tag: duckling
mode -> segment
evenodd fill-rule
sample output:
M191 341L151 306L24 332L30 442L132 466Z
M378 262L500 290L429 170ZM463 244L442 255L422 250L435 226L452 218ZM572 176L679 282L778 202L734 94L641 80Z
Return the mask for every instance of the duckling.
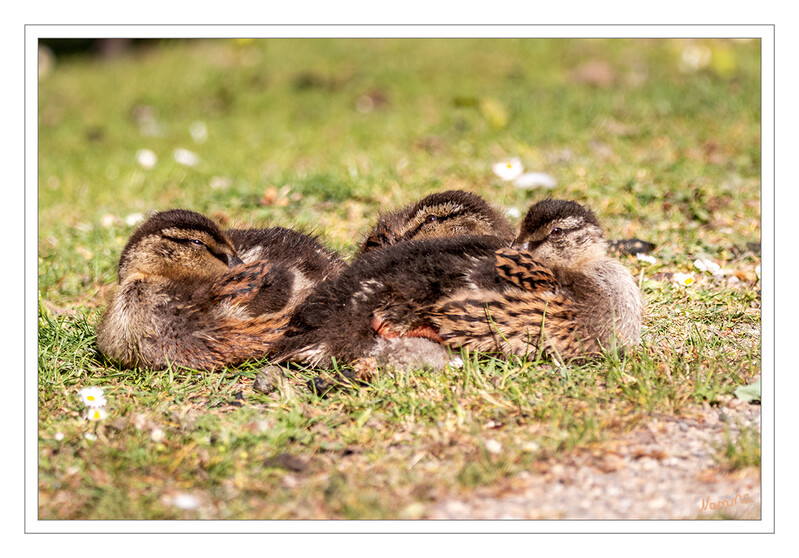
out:
M597 218L591 210L572 201L544 200L531 207L523 221L514 248L496 251L496 270L499 277L517 285L518 289L479 291L465 290L437 302L432 312L432 324L443 341L449 345L469 347L482 351L510 353L522 355L536 349L566 360L601 354L603 349L632 347L639 343L642 324L643 305L641 293L630 272L621 263L607 256L608 246Z
M639 343L642 309L641 294L628 270L606 255L607 246L594 213L574 202L548 199L533 206L527 213L514 247L508 247L496 236L465 236L408 241L363 255L336 279L321 286L292 316L284 337L275 344L275 355L282 360L297 360L316 365L328 363L333 357L350 360L369 356L380 347L383 339L417 337L452 348L466 347L484 352L523 355L539 350L558 359L567 360L597 355L617 341L624 347Z
M491 276L494 252L506 244L499 237L483 235L436 238L401 242L362 254L337 276L320 284L297 308L291 317L284 334L273 346L271 355L274 362L300 362L315 366L328 366L334 358L342 362L350 362L363 358L388 356L392 349L416 351L416 356L410 355L404 358L406 362L434 360L441 361L441 352L446 350L424 316L417 311L424 308L470 284L473 274ZM420 340L412 345L402 342L392 343L395 338L416 338Z
M118 268L118 288L97 327L97 346L104 355L128 368L137 366L162 369L172 365L209 370L264 356L285 325L288 303L292 295L291 288L285 284L286 270L261 259L245 264L238 255L234 244L213 221L202 215L188 210L175 209L156 213L136 230L122 251ZM273 307L277 312L264 312Z
M393 212L381 215L376 225L367 235L360 248L361 253L377 249L403 241L461 235L494 235L510 243L515 236L513 228L501 214L478 195L462 190L450 190L429 195L413 204Z
M260 229L250 228L246 229L236 228L224 230L225 234L233 244L240 258L246 263L265 261L273 264L272 273L275 285L279 284L289 294L287 298L275 296L274 287L266 290L250 307L261 313L275 312L296 307L311 291L319 283L336 275L344 268L345 264L338 254L324 246L316 237L292 229L281 227L272 227ZM256 308L258 302L265 306ZM282 274L281 278L276 277L278 273Z

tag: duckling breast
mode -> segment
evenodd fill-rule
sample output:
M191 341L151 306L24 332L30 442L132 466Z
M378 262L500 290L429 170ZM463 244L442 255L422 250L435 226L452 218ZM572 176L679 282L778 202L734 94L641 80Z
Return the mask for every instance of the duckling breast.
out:
M610 333L615 333L616 337L625 345L630 347L639 345L643 318L643 300L641 292L630 271L619 262L609 257L598 262L586 274L594 285L583 292L574 292L574 298L578 300L589 321L587 325L595 329L606 330ZM606 338L607 334L600 337Z

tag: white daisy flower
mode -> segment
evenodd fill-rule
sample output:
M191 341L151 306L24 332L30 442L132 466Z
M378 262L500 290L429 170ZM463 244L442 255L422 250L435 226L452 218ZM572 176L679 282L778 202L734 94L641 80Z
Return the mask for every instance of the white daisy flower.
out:
M689 286L693 285L694 281L693 274L678 273L674 273L672 278L674 282L684 286Z
M102 407L88 407L84 413L84 417L88 420L93 421L97 421L106 419L108 415L106 410Z
M760 280L761 276L761 266L759 265L757 265L755 269L755 273L758 280Z
M84 405L88 407L97 408L105 406L106 400L102 388L98 387L88 387L80 390L79 394Z
M463 368L464 364L463 359L459 356L454 356L450 362L447 364L451 367L461 369L459 368Z
M657 260L656 259L655 257L642 253L636 253L636 258L640 261L646 262L650 264L655 264Z
M514 180L522 174L524 169L519 158L512 158L495 163L492 167L494 173L503 180L508 181Z

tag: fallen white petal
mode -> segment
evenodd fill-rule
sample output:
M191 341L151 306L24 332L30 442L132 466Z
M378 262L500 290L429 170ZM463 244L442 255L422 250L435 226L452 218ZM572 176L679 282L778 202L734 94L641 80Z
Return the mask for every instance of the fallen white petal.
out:
M177 508L184 510L194 510L200 507L200 502L198 498L192 495L184 493L180 493L175 495L172 499L172 505Z
M486 451L492 454L498 454L502 452L502 447L501 443L493 439L487 439L484 444Z
M125 223L129 226L133 226L143 221L145 216L141 213L133 213L128 215L125 219Z
M152 151L148 149L142 149L136 152L136 158L139 165L143 168L148 170L153 168L157 162L157 155Z
M720 266L711 260L703 258L701 258L694 261L694 266L698 271L705 272L709 272L715 275L720 274Z
M547 173L539 172L534 172L530 173L525 173L517 177L514 181L514 185L518 188L528 189L541 187L544 188L553 188L558 185L556 179Z
M174 160L178 163L182 165L191 167L196 166L199 162L199 157L194 153L188 150L181 148L177 148L173 153Z
M211 178L209 185L210 185L211 189L217 190L221 190L226 189L232 184L232 180L226 177L215 176Z
M190 126L190 133L195 142L200 143L204 143L207 139L208 136L207 127L205 123L201 121L194 121Z
M518 208L514 207L509 207L506 212L506 216L510 218L516 219L521 217L521 212Z

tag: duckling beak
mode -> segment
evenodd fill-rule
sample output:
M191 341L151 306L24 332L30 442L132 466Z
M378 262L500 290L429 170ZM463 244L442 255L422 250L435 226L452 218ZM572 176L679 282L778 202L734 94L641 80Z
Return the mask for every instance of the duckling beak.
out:
M234 255L235 256L228 255L227 257L228 265L229 269L238 265L243 265L244 263L239 257Z

